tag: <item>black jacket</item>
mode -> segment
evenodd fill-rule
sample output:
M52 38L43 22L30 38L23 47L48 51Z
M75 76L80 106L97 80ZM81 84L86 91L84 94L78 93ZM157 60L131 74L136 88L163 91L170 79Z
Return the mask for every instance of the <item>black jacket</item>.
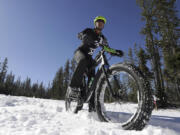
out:
M77 50L81 50L86 56L92 56L94 51L99 45L99 44L103 44L104 45L109 46L106 38L101 32L101 34L97 34L94 30L95 29L90 28L86 28L86 29L79 33L78 32L78 37L81 41L82 39L82 44L79 46Z

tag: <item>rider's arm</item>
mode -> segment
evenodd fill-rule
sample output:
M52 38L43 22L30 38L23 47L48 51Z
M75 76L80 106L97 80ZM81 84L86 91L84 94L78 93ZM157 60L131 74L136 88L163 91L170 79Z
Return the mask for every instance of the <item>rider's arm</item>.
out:
M102 36L103 38L102 43L100 43L103 47L104 50L112 55L117 55L121 57L122 55L123 57L123 51L119 50L117 50L110 48L109 44L106 37L103 35Z
M86 28L86 29L79 33L78 33L77 37L78 35L78 39L82 40L83 43L86 43L93 42L89 36L88 33L90 33L91 29L90 28Z
M86 35L87 30L86 29L81 32L79 32L77 36L78 36L78 39L83 40Z
M101 44L102 44L109 47L109 44L106 37L103 35L103 39Z
M110 46L103 45L103 49L107 52L112 53L116 53L116 50L109 47Z

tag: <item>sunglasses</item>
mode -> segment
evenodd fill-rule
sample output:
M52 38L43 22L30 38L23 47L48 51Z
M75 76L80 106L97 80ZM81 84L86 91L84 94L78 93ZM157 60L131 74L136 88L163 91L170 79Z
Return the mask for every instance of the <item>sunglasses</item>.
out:
M104 20L98 19L100 20L95 21L97 22L101 22L105 23Z

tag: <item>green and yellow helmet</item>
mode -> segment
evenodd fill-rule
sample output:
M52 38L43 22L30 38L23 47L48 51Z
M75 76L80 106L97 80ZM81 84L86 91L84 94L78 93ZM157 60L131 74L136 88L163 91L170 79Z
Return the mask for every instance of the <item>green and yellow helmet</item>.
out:
M97 20L103 20L105 25L106 23L106 18L102 16L97 16L94 20L94 26Z

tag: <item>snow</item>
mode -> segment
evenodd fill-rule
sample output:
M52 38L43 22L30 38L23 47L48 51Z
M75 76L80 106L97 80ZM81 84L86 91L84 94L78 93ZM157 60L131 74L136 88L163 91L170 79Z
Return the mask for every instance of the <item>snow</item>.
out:
M140 131L128 131L121 128L119 124L115 123L110 123L100 122L97 117L96 113L89 113L87 110L87 104L85 104L84 109L77 114L68 113L65 109L64 101L58 100L50 100L44 99L13 96L0 95L0 135L180 135L180 109L172 109L153 111L153 114L149 123L144 130ZM129 104L130 108L133 108L133 105Z

